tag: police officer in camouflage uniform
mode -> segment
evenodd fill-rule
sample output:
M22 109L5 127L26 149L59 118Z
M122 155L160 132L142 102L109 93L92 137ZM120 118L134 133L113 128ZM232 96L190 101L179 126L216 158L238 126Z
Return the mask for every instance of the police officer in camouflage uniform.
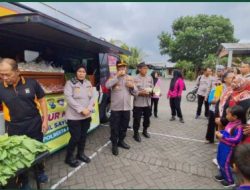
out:
M111 114L110 123L111 131L111 135L110 139L112 143L112 151L113 155L117 155L119 154L118 150L118 146L125 149L129 149L130 147L129 145L124 142L124 141L129 123L130 117L130 110L132 109L131 102L132 95L136 95L136 89L132 77L126 74L127 70L127 64L124 62L118 61L117 64L117 71L116 75L110 78L106 83L106 87L111 90Z
M151 100L153 85L153 80L151 76L147 76L148 66L143 62L139 64L138 65L139 74L134 78L135 84L138 90L137 95L134 99L134 104L133 115L134 119L133 124L134 136L133 136L136 141L141 142L141 138L138 131L140 127L141 118L142 116L144 117L143 124L143 133L142 133L146 138L150 138L150 136L147 130L150 125L151 107Z

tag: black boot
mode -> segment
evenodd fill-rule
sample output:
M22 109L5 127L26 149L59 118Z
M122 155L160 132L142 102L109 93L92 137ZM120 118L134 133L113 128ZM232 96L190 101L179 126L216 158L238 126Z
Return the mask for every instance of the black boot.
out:
M135 132L133 138L136 140L134 141L141 142L141 138L138 132Z
M92 160L83 153L81 154L77 154L76 158L80 160L81 161L82 161L86 163L90 163L91 161Z
M147 131L147 129L144 129L142 133L144 137L149 138L150 138L150 135Z
M182 123L184 123L183 117L182 119L181 117L179 121Z
M69 165L69 166L74 168L79 166L81 164L78 162L79 161L75 159L71 153L67 153L66 160L65 158L65 163Z
M118 147L118 146L113 144L112 147L112 154L116 156L119 154Z
M155 119L156 118L158 118L158 116L157 112L154 112Z
M125 149L130 149L130 146L127 144L122 140L118 142L118 146Z
M82 161L86 163L89 163L91 161L90 158L85 155L84 152L85 147L86 137L82 139L78 144L77 154L76 159L80 159L78 160Z
M168 121L175 121L175 116L172 116L170 120Z

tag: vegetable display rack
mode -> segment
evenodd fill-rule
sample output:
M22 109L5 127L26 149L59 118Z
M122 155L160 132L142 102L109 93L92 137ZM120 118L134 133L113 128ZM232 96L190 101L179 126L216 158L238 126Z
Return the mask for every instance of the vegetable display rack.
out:
M25 77L26 78L32 78L37 80L41 85L45 91L46 94L61 93L63 93L63 88L65 84L65 74L63 73L45 72L41 72L25 71L21 71L21 75Z
M38 180L38 174L39 176L38 170L38 166L36 165L42 162L50 155L49 151L45 151L47 152L40 153L40 154L36 156L36 158L30 167L28 169L27 167L19 170L15 173L15 176L10 179L9 180L9 181L13 181L17 176L25 172L32 170L34 172L34 176L36 183L36 187L37 189L41 189L41 186ZM0 185L0 189L11 189L16 188L16 184L12 185L14 184L8 184L7 186L3 186L1 187Z

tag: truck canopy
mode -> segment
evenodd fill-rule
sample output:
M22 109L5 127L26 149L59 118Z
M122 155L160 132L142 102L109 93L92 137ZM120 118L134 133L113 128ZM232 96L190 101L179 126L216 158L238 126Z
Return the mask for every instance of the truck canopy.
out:
M48 46L61 49L67 49L72 52L87 53L93 54L100 53L106 53L123 54L130 55L130 52L105 41L97 38L86 32L53 18L48 16L41 13L27 13L25 14L18 14L0 17L0 40L1 46L0 50L3 51L14 45L24 48L35 49L39 50L39 48L43 43L45 47Z

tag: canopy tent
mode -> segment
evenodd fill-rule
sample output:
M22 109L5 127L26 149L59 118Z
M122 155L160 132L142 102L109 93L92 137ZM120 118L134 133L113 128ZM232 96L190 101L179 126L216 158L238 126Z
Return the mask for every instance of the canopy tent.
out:
M228 56L228 61L227 66L230 67L232 66L232 59L234 55L239 56L246 55L250 55L250 43L221 43L221 44L217 52L218 57L220 58L226 56Z

